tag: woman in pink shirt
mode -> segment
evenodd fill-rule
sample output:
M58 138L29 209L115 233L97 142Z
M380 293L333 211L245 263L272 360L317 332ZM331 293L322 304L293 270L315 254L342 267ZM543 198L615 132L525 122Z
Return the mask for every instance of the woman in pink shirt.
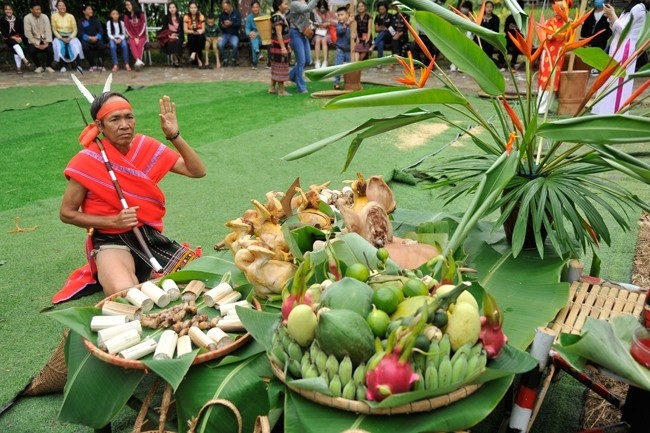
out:
M145 45L147 41L146 28L146 19L137 2L126 0L125 3L125 14L123 19L128 37L129 50L135 59L134 65L137 69L145 65L142 59Z

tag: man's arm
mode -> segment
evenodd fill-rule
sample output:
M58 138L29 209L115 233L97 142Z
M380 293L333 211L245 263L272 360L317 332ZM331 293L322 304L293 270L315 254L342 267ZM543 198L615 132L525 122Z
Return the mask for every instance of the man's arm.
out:
M65 191L60 209L60 218L62 222L84 228L101 228L123 229L131 228L137 225L137 217L136 212L138 207L129 208L121 211L115 215L105 216L92 215L81 212L80 209L87 192L85 187L73 179L70 179Z

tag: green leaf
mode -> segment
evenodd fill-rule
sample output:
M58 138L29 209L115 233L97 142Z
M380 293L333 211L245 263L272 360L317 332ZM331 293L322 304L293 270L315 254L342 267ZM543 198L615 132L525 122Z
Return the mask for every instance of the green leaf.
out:
M292 228L288 221L282 224L282 233L292 255L298 260L303 260L303 253L312 250L314 241L319 240L325 240L326 236L324 232L313 226L309 225L302 225L302 227Z
M146 366L157 374L169 384L170 384L175 392L187 373L198 353L200 349L195 349L195 350L179 358L169 359L165 360L145 359L142 361Z
M327 395L331 395L328 382L324 378L320 377L303 379L290 380L288 383L293 386L303 389L318 392Z
M630 78L649 77L650 77L650 64L647 64L642 67L636 72L632 74L629 75Z
M474 382L478 383L487 382L513 374L521 374L529 371L538 366L537 361L526 351L517 348L507 343L502 349L502 351L496 359L490 361L487 366L487 370Z
M386 88L379 92L373 92L369 93L359 92L352 94L342 95L345 97L337 97L324 106L326 108L344 108L369 107L432 104L455 104L467 106L469 104L465 97L446 88Z
M416 12L415 14L418 24L435 45L445 56L449 61L453 63L461 70L474 78L481 89L490 96L498 96L505 93L505 80L495 63L489 59L482 49L453 25L441 18L429 12Z
M237 268L234 264L234 258L230 250L217 253L214 255L204 256L191 262L180 271L170 274L165 277L173 280L177 282L188 282L192 280L200 280L205 282L207 287L213 287L220 282L223 275L229 271L231 274L231 282L236 285L248 284L248 281L242 271Z
M305 75L312 81L319 81L328 78L347 73L384 65L399 64L399 62L392 56L385 56L387 57L376 58L350 63L305 71ZM422 65L422 63L418 61L413 62L419 65L426 67L426 65Z
M101 315L101 309L94 307L74 307L65 309L44 313L80 335L86 339L92 341L96 341L96 333L90 330L90 325L92 318L97 315Z
M217 366L221 367L225 366L229 364L240 362L248 358L259 354L265 352L265 347L255 340L253 340L231 354L219 360ZM212 368L212 362L207 366Z
M239 318L246 329L253 337L256 341L263 345L266 351L270 352L272 348L271 343L272 335L280 320L281 315L278 313L270 313L261 311L257 311L249 308L244 308L237 306L239 307L235 307Z
M418 11L428 11L441 17L456 27L473 33L477 35L482 39L488 42L504 54L506 51L506 40L504 35L487 29L459 16L448 9L428 0L405 0L400 2L409 7ZM417 19L419 25L419 19Z
M74 331L70 333L66 345L66 362L68 370L68 377L64 392L63 402L57 419L64 422L84 425L97 429L101 428L108 424L126 403L143 377L145 371L124 369L104 362L94 357L86 349L82 342L82 337Z
M650 118L630 115L598 115L564 119L542 124L538 129L538 135L542 137L557 141L590 144L622 144L650 142Z
M601 48L597 47L582 47L575 50L574 49L574 53L585 63L593 68L603 71L604 69L612 64L612 57Z
M187 432L187 426L184 421L196 416L203 404L212 399L224 399L229 401L237 407L241 414L243 421L243 431L252 432L255 420L259 415L266 415L269 411L269 406L266 387L261 377L270 377L272 373L265 353L249 357L238 363L231 363L221 367L209 368L203 364L192 368L176 392L176 404L179 421L179 432ZM212 405L204 411L200 418L196 431L198 433L218 432L223 433L234 433L238 431L235 417L231 410L221 405Z
M588 317L584 325L580 336L574 336L562 334L558 345L554 346L562 356L576 355L606 368L616 374L627 379L646 390L650 391L650 370L644 367L633 359L629 351L632 343L632 333L641 326L637 318L629 315L625 315L606 320L598 320Z
M528 16L517 2L513 0L505 0L505 4L510 11L514 19L517 26L525 35L528 29L526 25Z

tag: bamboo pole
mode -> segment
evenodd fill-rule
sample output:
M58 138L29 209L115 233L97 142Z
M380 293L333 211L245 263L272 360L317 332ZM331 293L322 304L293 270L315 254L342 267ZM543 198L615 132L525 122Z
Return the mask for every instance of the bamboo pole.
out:
M567 71L572 72L574 67L575 58L575 54L576 53L572 52L569 55L569 63L567 69ZM579 16L581 16L585 13L587 5L587 0L581 0L579 10ZM582 26L581 24L576 30L576 34L580 36Z

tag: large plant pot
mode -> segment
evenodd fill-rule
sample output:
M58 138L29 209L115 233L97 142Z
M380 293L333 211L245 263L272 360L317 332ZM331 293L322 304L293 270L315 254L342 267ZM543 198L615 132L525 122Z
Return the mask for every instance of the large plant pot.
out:
M572 71L561 71L558 95L558 114L575 116L586 94L588 81L590 76L589 71L577 70Z
M347 73L343 75L344 79L345 86L345 90L350 90L354 91L363 90L361 83L361 70L355 71Z

